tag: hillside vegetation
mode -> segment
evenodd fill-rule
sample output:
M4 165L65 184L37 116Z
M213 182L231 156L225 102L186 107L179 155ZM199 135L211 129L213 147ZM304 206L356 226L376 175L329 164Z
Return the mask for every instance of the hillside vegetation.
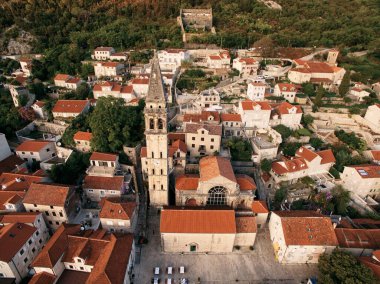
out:
M304 0L300 1L290 0L276 0L283 7L282 11L270 9L255 0L168 0L164 1L152 0L40 0L0 0L0 31L4 44L11 38L16 38L20 31L30 32L36 39L33 46L35 52L46 52L48 62L51 66L49 72L61 71L71 73L79 71L80 61L89 57L89 51L98 45L113 46L117 49L158 47L159 48L182 46L180 29L175 21L181 7L212 7L217 34L194 40L200 43L214 43L230 48L246 47L263 38L270 38L275 45L282 46L302 47L307 46L348 47L352 50L373 49L380 47L380 0Z

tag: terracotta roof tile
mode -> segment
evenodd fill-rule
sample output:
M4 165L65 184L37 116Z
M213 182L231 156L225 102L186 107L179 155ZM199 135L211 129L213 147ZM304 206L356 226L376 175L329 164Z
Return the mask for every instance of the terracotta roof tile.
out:
M29 188L24 198L23 203L26 204L33 204L55 206L65 206L65 203L70 194L72 189L68 185L63 185L44 183L32 183Z
M240 114L234 114L222 113L221 116L221 121L226 121L241 122L242 120Z
M160 232L163 233L191 233L195 234L199 233L208 234L216 233L223 234L236 234L236 229L235 214L233 210L212 210L202 209L198 210L190 209L164 209L161 211Z
M368 256L362 256L358 258L360 262L361 262L373 271L373 272L376 276L376 277L380 279L380 262Z
M236 183L237 181L231 165L231 162L227 159L222 157L216 156L209 156L201 159L199 163L200 173L200 181L208 181L217 177L221 176L231 181Z
M220 116L218 112L216 111L202 111L201 114L185 114L183 118L183 121L186 122L192 122L196 123L214 121L219 122L220 120Z
M294 84L286 83L278 83L278 86L281 92L296 92L297 90L296 86Z
M31 284L54 284L55 282L56 277L53 275L46 272L42 272L34 275L28 283Z
M185 175L181 175L177 177L176 178L176 182L175 186L176 190L197 190L199 182L199 176L197 175L192 175L189 174Z
M73 84L77 84L82 81L80 80L82 79L75 77L71 78L69 78L66 82L66 83Z
M334 163L335 163L336 160L333 153L331 149L326 149L328 150L325 150L317 152L315 153L317 154L322 158L321 163L321 164Z
M244 63L252 65L253 64L257 63L258 62L254 59L252 58L239 58L239 62L244 62Z
M269 213L269 211L265 201L259 200L254 200L252 203L252 211L257 214L264 213Z
M37 217L41 215L43 213L33 212L8 212L10 213L5 213L2 215L0 215L0 222L4 224L18 223L22 223L33 224L37 218Z
M255 233L257 232L257 228L256 217L252 216L240 216L236 217L236 233Z
M240 175L236 175L237 183L239 184L240 190L244 190L242 191L249 190L256 190L256 185L252 177L249 176L244 174L238 174Z
M271 212L280 216L286 245L315 246L337 246L338 242L332 224L331 219L322 215L318 216L314 212L304 211L298 212L294 214L288 211L283 211L279 215L279 211Z
M99 217L101 218L114 219L131 220L133 216L133 214L136 208L136 202L122 202L110 199L102 199L101 204L101 209L99 213Z
M0 186L2 190L11 191L27 191L31 184L34 183L41 182L43 179L43 177L25 174L9 173L4 173L0 175Z
M45 106L45 102L41 101L39 101L37 100L34 104L41 108Z
M378 161L380 161L380 150L371 150L370 152L373 158L373 160Z
M380 229L360 229L340 228L336 228L335 231L339 244L339 247L344 248L353 248L374 249L372 250L380 249Z
M66 82L70 77L70 75L66 74L57 74L54 79L54 81L64 81Z
M8 157L1 161L0 162L0 174L4 173L5 172L11 172L18 168L16 167L19 166L20 166L26 163L25 161L20 158L16 155L12 155Z
M0 191L0 208L1 210L5 210L5 204L9 203L10 204L16 204L21 201L25 194L24 192L20 191Z
M271 109L270 105L266 102L256 102L249 100L244 100L246 101L242 101L241 104L243 110L255 110L256 107L261 110L271 110Z
M111 51L114 49L111 47L104 47L103 46L95 48L95 51Z
M359 165L355 166L348 166L346 167L353 168L357 171L361 178L380 178L380 165Z
M73 137L74 140L89 141L92 139L92 133L88 132L79 131L75 133Z
M12 259L20 250L27 242L33 235L37 229L29 225L20 223L15 223L7 225L0 227L0 261L4 261L6 263L10 262Z
M148 85L149 83L149 79L147 78L135 78L131 81L132 85L140 85L140 84L144 85Z
M89 103L89 101L87 100L58 100L56 104L54 106L52 110L53 113L79 113L83 112L83 111Z
M303 113L302 110L301 106L297 105L293 105L287 102L283 102L276 108L279 114L281 115L290 114L290 110L294 108L296 109L296 113L299 114L299 113Z
M209 132L207 133L210 135L216 135L221 136L222 134L222 126L218 125L202 124L191 123L187 123L185 126L185 130L183 130L187 133L198 133L198 130L203 129L204 129Z
M300 171L308 169L308 167L304 159L302 158L293 158L295 159L287 160L289 159L284 159L284 161L274 162L272 164L272 170L276 173L280 175L288 173Z
M90 158L90 160L108 161L111 161L116 162L118 157L118 155L116 154L109 153L93 152Z
M117 66L122 65L121 63L117 62L103 62L100 64L104 67L113 68L119 67Z
M100 189L107 190L120 191L123 187L124 181L124 177L122 176L107 177L99 176L89 176L87 175L84 179L83 184L83 188L94 189Z
M25 141L16 148L16 151L34 152L38 152L39 151L46 146L51 143L54 143L50 141L34 140L27 140L29 141Z
M180 150L181 151L185 153L187 152L187 148L185 143L181 140L177 140L172 143L172 147L173 147Z
M314 160L314 159L318 157L318 155L316 153L305 147L300 147L296 152L296 156L298 156L305 159L306 160L310 162Z

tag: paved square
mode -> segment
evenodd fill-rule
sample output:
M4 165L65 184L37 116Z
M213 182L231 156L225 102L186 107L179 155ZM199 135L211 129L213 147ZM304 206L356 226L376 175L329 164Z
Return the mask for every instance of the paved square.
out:
M186 266L186 271L185 276L189 281L189 283L215 283L219 284L238 283L302 283L306 283L306 279L311 276L315 276L317 272L317 265L281 265L275 261L273 249L270 241L268 229L262 232L257 235L254 251L239 251L227 254L167 254L161 252L159 230L159 217L155 216L150 216L148 237L149 243L142 247L140 264L136 265L134 269L135 279L135 284L146 284L151 283L154 267L160 266L160 283L165 283L168 276L165 270L170 266L174 267L175 271L171 278L176 280L176 284L180 275L177 270L181 266ZM200 282L197 281L199 276Z

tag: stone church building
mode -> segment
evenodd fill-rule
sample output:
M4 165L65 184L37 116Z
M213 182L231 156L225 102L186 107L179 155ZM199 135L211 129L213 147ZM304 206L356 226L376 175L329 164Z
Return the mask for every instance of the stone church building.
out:
M233 208L246 209L250 209L255 195L256 186L254 180L250 177L246 175L235 175L230 160L216 156L209 156L201 159L199 165L199 175L181 175L176 178L176 206L183 206L227 205Z

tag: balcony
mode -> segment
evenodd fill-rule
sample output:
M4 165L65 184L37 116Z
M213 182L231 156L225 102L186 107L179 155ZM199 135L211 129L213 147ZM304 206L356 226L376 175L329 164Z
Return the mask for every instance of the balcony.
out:
M112 177L114 176L117 170L117 168L115 167L97 166L95 166L91 165L87 170L87 174L91 176L97 176Z

